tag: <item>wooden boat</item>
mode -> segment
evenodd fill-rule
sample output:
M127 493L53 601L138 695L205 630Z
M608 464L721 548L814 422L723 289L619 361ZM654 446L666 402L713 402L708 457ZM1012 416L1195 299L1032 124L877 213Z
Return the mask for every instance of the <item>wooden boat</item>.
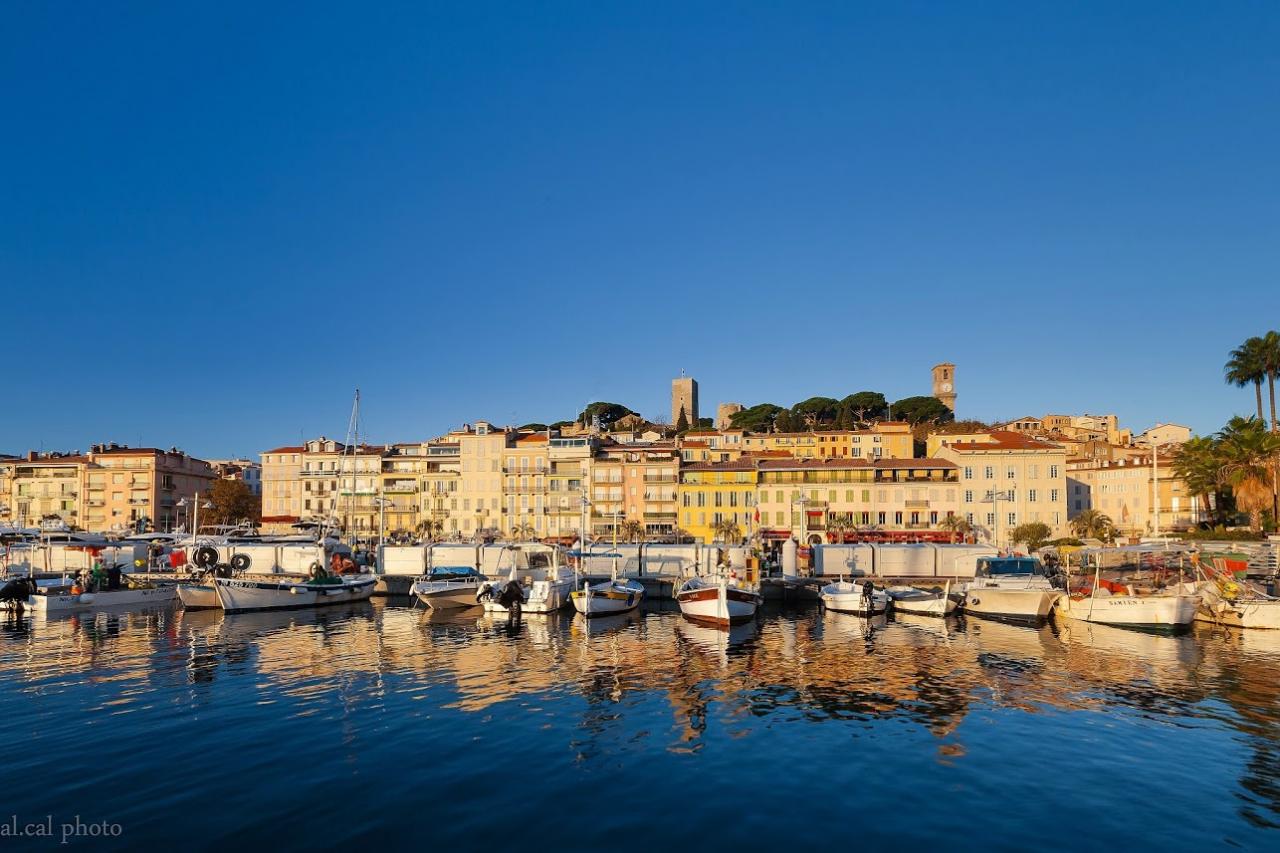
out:
M570 594L570 599L576 611L588 617L609 616L627 612L636 609L642 602L645 592L644 586L637 580L615 578L608 581L592 585L585 581L580 589L575 590Z
M965 614L988 618L1033 622L1043 622L1049 618L1054 603L1061 594L1052 584L1045 571L1043 563L1036 557L985 557L979 559L974 580L968 583L965 589L963 605Z
M221 607L217 591L212 581L206 582L181 583L176 586L176 594L184 609L192 610L203 609L215 609Z
M948 581L944 590L925 590L908 586L891 587L886 591L892 600L895 613L899 612L930 616L943 617L952 614L958 605L950 596L950 581Z
M686 618L698 623L723 628L748 622L755 618L762 599L759 593L739 583L736 579L727 577L711 578L698 576L687 580L677 592L676 598L682 613Z
M27 598L27 605L35 614L52 614L95 609L123 607L162 606L174 601L176 591L173 585L136 584L113 590L82 591L68 585L38 588L36 593Z
M823 586L820 591L820 599L824 607L835 612L865 616L873 616L885 613L891 605L892 601L886 590L874 588L870 581L858 583L842 580Z
M372 595L377 578L371 574L332 576L322 571L317 577L305 581L273 580L261 575L261 579L237 578L214 578L213 582L221 605L226 612L285 609L331 605L366 600Z
M460 609L479 605L476 599L478 589L485 579L473 566L443 566L434 567L410 587L410 595L427 606L436 609Z
M1194 620L1201 603L1200 595L1185 589L1183 584L1178 583L1163 587L1143 587L1136 581L1117 581L1101 577L1103 555L1107 549L1089 549L1081 552L1082 556L1092 554L1096 559L1091 583L1071 590L1056 600L1054 612L1057 616L1098 624L1143 629L1175 629L1188 627ZM1131 546L1117 551L1143 554L1142 546Z
M1280 630L1280 599L1266 595L1246 581L1238 580L1227 572L1213 572L1207 569L1201 572L1204 579L1195 584L1186 584L1201 598L1195 619L1199 621L1231 627Z

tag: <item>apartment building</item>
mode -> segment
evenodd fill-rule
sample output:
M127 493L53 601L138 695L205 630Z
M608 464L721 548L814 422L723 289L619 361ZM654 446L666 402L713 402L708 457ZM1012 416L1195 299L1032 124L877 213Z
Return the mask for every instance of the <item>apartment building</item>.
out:
M77 453L42 453L30 452L25 457L9 458L0 463L0 485L5 488L0 494L0 521L18 527L37 527L43 520L60 520L69 526L84 527L86 522L81 501L86 471L91 462L88 456Z
M819 432L781 433L740 433L741 449L745 452L784 451L798 458L909 459L914 457L914 439L910 425L904 422L882 422L861 430L835 430ZM733 431L725 431L725 437L732 435Z
M208 493L218 474L208 462L191 457L179 449L133 448L113 444L94 446L89 454L90 464L85 470L83 527L96 531L134 529L145 526L158 530L171 530L179 524L189 527L197 493Z
M953 443L939 448L936 458L947 459L959 467L960 511L988 541L1002 548L1010 546L1010 533L1019 524L1026 522L1044 522L1055 537L1068 535L1066 455L1062 446L1009 431L993 431L978 441Z
M424 531L434 536L450 536L460 534L457 513L459 508L460 456L459 443L446 438L427 442L421 475L420 508L420 523L425 525L429 522L430 529L424 526Z
M1146 536L1194 527L1200 520L1203 509L1198 499L1191 495L1184 481L1176 476L1170 463L1176 446L1164 447L1154 465L1152 454L1114 459L1072 459L1067 464L1068 518L1073 518L1085 511L1095 509L1107 515L1121 534L1128 536Z
M947 518L958 512L958 468L953 462L937 459L764 459L759 462L757 502L761 537L764 541L792 539L805 543L851 541L943 541L951 535L941 527Z
M288 533L290 526L303 519L303 506L302 456L307 448L302 445L277 447L260 454L262 499L261 514L261 528L264 533Z
M596 452L592 466L591 492L593 533L600 536L611 536L615 525L631 522L637 524L647 537L672 536L678 525L678 495L680 456L673 442L661 442L644 445L602 445Z
M380 511L378 523L384 525L385 534L413 534L417 532L420 518L422 481L427 459L426 444L421 442L392 444L382 456L375 505Z
M736 523L741 537L749 536L755 526L754 509L759 460L754 457L743 457L732 461L696 463L680 469L678 489L680 529L684 534L704 543L718 541L716 526L724 521Z

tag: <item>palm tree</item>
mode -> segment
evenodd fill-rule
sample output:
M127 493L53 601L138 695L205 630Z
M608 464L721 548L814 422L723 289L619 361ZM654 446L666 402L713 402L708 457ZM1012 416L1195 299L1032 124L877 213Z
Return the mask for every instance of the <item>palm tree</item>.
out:
M1250 527L1256 532L1262 530L1262 512L1272 506L1273 484L1277 462L1280 458L1280 435L1267 431L1264 420L1237 416L1232 418L1218 435L1224 481L1231 486L1238 507L1250 514Z
M434 518L423 520L416 525L415 532L421 537L429 541L433 541L442 537L444 530L444 523L442 519Z
M715 522L712 529L716 539L726 544L736 543L741 540L741 531L739 525L734 520L723 518L719 521Z
M515 539L521 541L525 541L532 540L536 535L536 531L532 525L526 522L522 522L512 527L512 534Z
M1217 441L1210 437L1195 437L1182 444L1172 462L1172 468L1176 476L1182 480L1193 498L1199 499L1202 503L1204 519L1211 518L1213 511L1211 496L1216 495L1223 485L1222 462Z
M1271 421L1271 432L1280 432L1280 425L1277 421L1276 392L1275 387L1277 376L1280 376L1280 332L1269 331L1260 338L1256 348L1262 370L1267 380L1269 397Z
M1111 518L1097 509L1089 509L1083 511L1070 521L1070 527L1077 536L1083 538L1094 538L1104 541L1109 541L1115 537L1115 527Z
M1267 345L1263 337L1251 337L1231 352L1230 357L1223 369L1227 383L1243 388L1253 383L1256 397L1257 415L1260 421L1264 420L1262 389L1262 381L1267 377L1265 352Z
M844 542L844 534L853 529L853 523L842 514L834 514L827 520L827 531L835 535L835 542Z
M956 539L963 539L973 532L973 526L965 517L954 514L950 514L941 521L939 525L942 530L949 531L952 535L953 544Z
M634 520L625 520L620 526L619 534L624 541L637 542L643 538L645 531L643 526L638 522Z

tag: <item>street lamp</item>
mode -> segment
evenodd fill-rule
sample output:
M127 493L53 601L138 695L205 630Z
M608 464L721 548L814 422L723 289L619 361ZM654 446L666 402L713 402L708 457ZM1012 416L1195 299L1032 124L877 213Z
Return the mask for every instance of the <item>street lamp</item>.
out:
M1000 522L1000 518L999 505L1001 501L1012 501L1013 497L1012 493L1008 491L991 490L987 492L985 496L981 502L993 504L995 522L993 530L993 540L995 547L1000 548L1000 538L999 534Z
M801 520L801 546L807 545L808 534L807 525L807 515L806 508L809 501L802 492L793 493L791 502L793 522L793 532L795 527L794 523L795 509L797 505L800 507Z

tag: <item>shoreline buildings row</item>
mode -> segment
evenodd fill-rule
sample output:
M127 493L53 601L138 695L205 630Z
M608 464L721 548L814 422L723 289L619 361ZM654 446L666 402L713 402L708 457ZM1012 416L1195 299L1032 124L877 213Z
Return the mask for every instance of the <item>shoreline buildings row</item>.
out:
M55 516L91 531L128 528L144 519L159 530L187 523L180 505L223 475L260 488L263 531L282 532L300 521L334 522L349 532L443 538L508 537L573 541L585 522L594 537L704 540L754 536L763 541L946 541L953 517L969 522L979 539L1006 546L1015 526L1042 521L1056 537L1069 535L1069 520L1085 510L1098 509L1110 516L1122 534L1141 535L1193 526L1199 507L1167 463L1191 430L1165 423L1136 436L1121 428L1115 415L1023 417L974 433L946 423L930 430L887 419L862 428L755 433L727 425L738 404L721 404L715 429L693 429L676 435L672 429L638 422L607 430L593 424L522 430L478 421L428 441L350 447L327 436L264 451L259 465L243 459L207 463L180 452L98 445L90 453L0 458L0 524ZM692 377L673 380L672 411L698 424L698 388ZM933 396L954 407L954 364L933 368Z

